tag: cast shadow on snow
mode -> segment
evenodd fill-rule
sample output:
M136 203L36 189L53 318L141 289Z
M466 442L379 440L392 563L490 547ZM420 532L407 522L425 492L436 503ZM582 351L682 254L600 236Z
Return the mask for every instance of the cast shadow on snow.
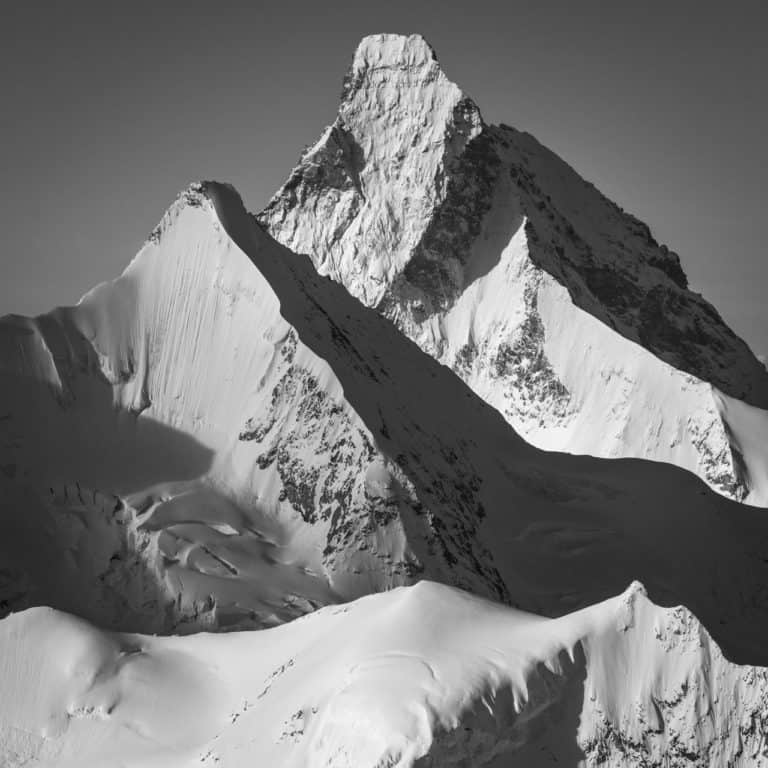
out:
M420 494L434 510L453 513L437 485L447 489L466 468L475 468L481 486L464 485L460 491L470 494L465 512L476 515L483 536L510 593L521 608L549 615L560 615L623 592L634 579L642 580L653 599L664 604L685 604L698 616L730 658L740 662L768 663L768 652L762 640L768 627L768 522L762 512L730 501L709 490L697 477L677 467L638 459L609 460L539 451L521 439L495 410L481 401L461 380L422 351L374 311L363 307L341 286L317 274L308 258L278 246L245 210L234 189L211 184L218 216L231 238L246 253L279 297L283 317L295 328L302 342L331 366L343 386L345 397L377 438L378 447L400 465ZM419 449L430 451L423 470Z
M64 388L12 373L12 362L6 354L0 374L0 399L3 417L0 425L0 615L35 605L46 605L81 616L104 628L128 631L169 632L176 619L172 601L143 552L143 545L127 523L131 515L123 500L126 495L169 480L189 480L204 476L212 464L213 452L188 435L145 416L115 407L112 388L95 363L95 352L85 337L70 326L63 332L70 353L55 360ZM10 317L0 324L5 343L19 330L16 320ZM56 316L47 318L48 331Z
M146 416L143 412L128 410L115 404L113 386L102 372L97 351L62 309L28 322L37 324L46 350L54 362L57 381L44 381L33 375L14 373L14 360L5 359L0 367L0 400L5 417L0 423L0 452L19 454L29 476L42 483L75 482L93 488L103 488L125 495L162 481L192 479L202 475L211 467L213 452L192 437ZM13 347L7 338L30 333L4 317L0 322L0 339L5 351ZM16 368L23 370L21 360Z
M531 692L534 697L538 688L545 701L552 691L557 691L553 703L532 719L528 732L514 753L515 762L531 768L543 768L556 765L560 768L576 768L583 765L586 756L578 742L578 734L584 703L587 662L583 646L580 641L573 649L573 658L564 650L560 652L558 660L561 668L561 675L555 674L544 663L539 663L534 676L535 682ZM507 768L510 758L508 754L488 764L488 768Z
M541 661L526 678L525 704L520 711L516 711L514 694L511 687L502 687L487 695L493 709L488 709L486 703L477 702L473 711L462 716L457 727L445 732L438 731L429 753L415 762L415 768L438 768L449 762L485 766L489 768L508 768L511 762L531 768L544 768L555 765L561 768L576 768L584 763L585 754L578 744L578 732L584 703L587 663L583 647L580 641L573 649L572 658L566 650L560 651L557 661L560 670L554 671Z

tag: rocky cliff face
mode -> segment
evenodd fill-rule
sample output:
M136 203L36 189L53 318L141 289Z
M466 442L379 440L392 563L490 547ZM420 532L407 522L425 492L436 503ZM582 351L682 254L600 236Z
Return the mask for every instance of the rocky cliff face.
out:
M353 295L385 315L423 349L456 372L527 439L541 447L610 457L631 456L675 463L698 474L717 490L739 500L768 504L761 468L753 472L742 454L742 444L724 415L723 398L740 399L760 408L768 407L768 373L702 297L690 291L678 256L654 240L647 226L617 207L532 137L507 126L485 126L477 106L445 77L424 38L380 35L362 41L345 81L337 119L310 148L259 218L273 236L292 250L310 255L318 270L344 285Z

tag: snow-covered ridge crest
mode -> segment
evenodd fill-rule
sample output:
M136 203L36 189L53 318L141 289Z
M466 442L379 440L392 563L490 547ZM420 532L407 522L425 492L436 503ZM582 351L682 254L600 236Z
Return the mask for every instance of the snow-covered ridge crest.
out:
M639 457L674 463L694 472L723 494L758 505L768 504L768 457L741 449L768 441L766 419L757 418L745 433L727 419L740 399L764 409L768 403L768 374L705 299L690 291L677 254L655 241L648 227L609 201L564 162L530 136L507 126L485 126L476 105L445 77L429 45L417 36L380 35L363 39L345 81L337 119L306 154L258 218L273 236L294 251L309 254L319 272L343 284L349 292L390 319L424 350L457 373L528 440L543 448L612 457Z
M210 183L205 181L196 181L191 183L177 195L176 199L169 207L161 219L148 236L147 241L156 244L162 239L163 234L173 223L181 212L187 207L202 207L207 203L209 196Z
M276 629L181 638L105 633L67 615L48 609L31 609L0 621L0 673L5 685L0 704L0 758L4 765L54 764L60 768L111 765L199 765L361 768L483 765L732 766L744 767L766 765L768 674L763 667L739 667L728 662L694 616L683 608L660 609L637 583L619 596L556 620L544 620L435 583L425 582L319 611Z

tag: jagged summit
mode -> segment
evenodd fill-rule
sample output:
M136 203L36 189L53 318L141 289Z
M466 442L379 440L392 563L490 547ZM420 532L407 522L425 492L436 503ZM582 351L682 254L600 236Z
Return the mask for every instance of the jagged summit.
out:
M412 70L418 68L438 69L438 60L434 49L423 36L418 34L404 35L388 33L370 35L362 39L354 54L351 68L350 75L362 73L371 68L395 68Z
M354 110L353 104L359 93L379 88L385 83L407 93L408 97L427 97L425 105L412 100L409 106L415 109L422 107L425 114L430 114L430 121L440 122L442 115L430 112L435 105L429 98L436 96L449 103L459 98L467 98L456 85L447 78L441 68L434 49L421 35L378 34L363 38L355 51L350 68L344 78L339 112L340 117ZM384 118L391 105L382 99L377 101L375 108ZM415 111L411 116L418 119L418 115ZM371 110L367 106L365 112L370 114ZM479 112L476 105L472 104L473 108Z
M654 239L649 228L606 198L570 166L528 134L505 125L487 126L474 102L445 77L430 46L419 36L378 35L363 39L345 81L337 118L305 155L258 219L279 242L311 257L318 271L343 284L350 293L386 316L423 349L456 372L528 440L541 447L610 457L633 456L673 462L698 474L713 487L734 498L768 505L768 460L743 448L768 439L768 420L740 414L740 423L753 422L758 433L741 436L723 414L768 406L768 373L704 298L689 290L678 255Z
M387 288L405 268L423 236L422 223L446 195L447 178L442 169L456 164L468 145L482 130L483 122L478 107L443 74L431 48L421 36L376 35L362 40L345 80L337 119L308 151L264 216L292 234L286 238L301 244L300 252L311 253L321 273L343 282L353 295L374 307L383 298ZM325 225L315 228L301 223L301 213L309 204Z

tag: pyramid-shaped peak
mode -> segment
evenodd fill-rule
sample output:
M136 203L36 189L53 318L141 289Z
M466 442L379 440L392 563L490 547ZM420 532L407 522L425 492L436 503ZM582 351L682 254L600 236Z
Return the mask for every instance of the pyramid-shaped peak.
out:
M483 133L484 125L479 108L441 70L431 46L419 35L378 34L361 40L344 81L337 119L306 152L281 191L259 218L263 226L274 232L291 227L304 253L322 254L321 272L340 279L342 274L355 274L354 284L346 284L355 297L374 306L407 263L423 238L432 216L449 195L447 167L456 170L467 147ZM324 225L304 228L298 220L313 221L314 214L323 210ZM303 210L300 200L313 200L313 213Z
M364 37L356 49L353 61L353 71L358 71L373 67L405 67L410 68L437 65L437 58L434 50L422 35L414 34L410 35L388 34L377 34Z
M434 49L421 35L376 34L363 38L355 52L351 66L344 80L340 112L366 116L365 121L371 120L371 114L378 114L388 122L393 108L398 104L408 104L408 115L418 123L426 122L442 126L451 121L453 109L461 102L463 111L471 114L470 122L477 126L483 122L479 109L458 86L446 77L438 62ZM356 119L347 114L347 118Z

